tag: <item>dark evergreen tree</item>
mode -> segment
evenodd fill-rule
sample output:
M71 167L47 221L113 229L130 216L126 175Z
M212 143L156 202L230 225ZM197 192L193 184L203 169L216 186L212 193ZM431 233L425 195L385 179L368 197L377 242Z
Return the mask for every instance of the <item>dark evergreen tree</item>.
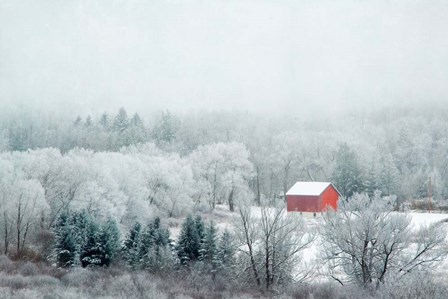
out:
M199 215L198 214L195 218L195 224L196 230L198 234L201 244L203 240L204 240L206 232L205 230L205 226L201 216Z
M70 217L68 213L64 213L59 216L54 228L54 233L55 237L53 253L56 259L57 266L65 268L65 267L69 267L75 264L76 257L78 250L74 233L75 233Z
M141 229L141 224L138 222L136 222L127 235L124 241L121 249L123 257L127 264L130 268L135 269L140 265L141 250L140 250L142 234Z
M102 259L101 265L109 266L114 259L116 254L119 249L120 243L119 245L120 236L117 224L115 220L109 219L102 226L100 233L99 240L101 245L104 249L104 256L100 258Z
M235 257L236 247L233 240L232 236L228 230L225 230L221 235L217 243L217 252L216 256L217 262L217 268L219 272L226 275L231 272L235 264Z
M88 214L85 210L80 211L72 213L70 219L71 224L73 228L73 237L75 241L77 249L76 252L78 257L77 260L78 260L82 245L84 244L87 234L87 230L89 226L90 218Z
M205 228L204 237L202 240L200 249L199 254L199 260L214 267L215 266L217 250L216 229L213 223L214 222L210 222L210 225Z
M191 215L188 215L183 224L179 238L176 248L178 257L182 265L186 265L189 261L196 261L199 256L199 252L201 244L201 240L198 231L199 222L195 221ZM200 219L199 217L195 219Z
M155 271L160 270L168 265L172 262L170 242L169 235L169 229L161 227L160 218L156 217L152 222L148 224L142 235L141 245L140 250L140 254L142 261L142 267Z
M84 242L81 247L80 258L81 263L82 267L100 266L104 265L104 259L105 253L104 244L101 243L101 237L100 230L98 225L95 221L91 220L88 224L86 231L86 234Z

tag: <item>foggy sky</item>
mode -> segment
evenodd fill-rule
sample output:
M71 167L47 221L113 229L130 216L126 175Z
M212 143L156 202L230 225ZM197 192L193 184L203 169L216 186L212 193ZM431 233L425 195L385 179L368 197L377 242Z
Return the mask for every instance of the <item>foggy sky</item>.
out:
M332 112L354 107L380 106L394 103L448 101L448 1L382 0L366 1L234 0L163 0L43 1L0 0L0 105L6 107L37 107L41 109L93 112L114 110L121 106L144 113L158 109L168 109L179 111L194 109L233 109L267 113L296 112L300 114L319 109Z

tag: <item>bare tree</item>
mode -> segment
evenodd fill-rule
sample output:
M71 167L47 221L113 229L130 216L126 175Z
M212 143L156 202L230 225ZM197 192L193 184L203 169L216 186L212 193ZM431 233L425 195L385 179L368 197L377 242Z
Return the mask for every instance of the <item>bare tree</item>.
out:
M447 256L448 252L445 239L446 233L439 224L413 229L409 214L392 212L393 206L393 200L382 199L377 192L372 199L364 194L357 194L347 202L341 201L340 212L329 212L324 215L321 233L323 247L322 251L323 259L329 270L329 275L340 283L354 282L367 287L372 285L377 286L391 276L399 277L416 270L430 269Z
M251 272L257 285L270 289L275 285L282 284L293 281L298 276L295 276L300 259L300 253L310 245L315 240L315 235L306 227L303 219L297 214L287 214L284 205L279 205L274 207L262 206L260 216L253 215L249 205L243 205L238 208L239 213L238 222L236 227L239 238L242 255L246 261L242 263L241 273ZM310 271L299 273L299 280L309 277Z

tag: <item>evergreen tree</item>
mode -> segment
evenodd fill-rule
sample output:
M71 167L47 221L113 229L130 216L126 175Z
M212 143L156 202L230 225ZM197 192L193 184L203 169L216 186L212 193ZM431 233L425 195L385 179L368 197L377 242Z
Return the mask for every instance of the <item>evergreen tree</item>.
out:
M391 154L384 154L380 159L380 164L378 178L378 189L382 191L382 195L386 196L393 195L397 194L398 183L398 179L399 173L394 160Z
M140 250L142 234L141 229L141 224L138 222L136 222L129 232L124 241L121 249L124 259L129 267L135 269L139 266L140 262L141 250Z
M90 115L88 115L85 121L85 122L84 126L88 128L89 126L90 128L92 124L92 120Z
M183 224L182 227L177 246L176 247L178 257L180 260L181 264L185 265L190 261L195 261L198 259L201 242L200 236L198 232L199 222L194 220L192 216L188 215ZM195 219L201 219L200 218Z
M77 256L76 261L80 260L79 259L79 255L81 251L81 247L84 243L86 238L88 226L89 226L90 217L89 216L85 210L83 210L79 212L74 212L72 213L70 218L70 222L73 228L73 237L75 241L76 247L76 252Z
M142 259L142 266L153 271L160 270L170 264L172 260L171 255L171 251L169 235L169 231L167 228L163 228L160 223L160 218L156 217L153 222L149 223L146 228L142 235L141 246L140 251L140 255Z
M129 121L126 110L124 108L120 108L120 109L114 120L113 127L114 131L120 132L120 133L124 131L128 128L129 122Z
M85 240L81 247L80 258L81 263L82 267L98 266L102 266L104 263L105 250L103 244L101 243L101 239L100 230L98 225L94 220L90 220L87 226Z
M217 243L217 251L216 255L217 263L217 267L218 271L225 275L229 274L232 270L234 266L235 260L234 260L236 248L233 240L232 236L228 230L225 230L220 237Z
M68 213L62 213L59 217L55 225L54 231L55 237L55 243L53 251L56 261L58 267L69 267L75 264L76 257L78 249L76 244L76 240L74 234L74 230Z
M104 256L100 258L102 259L101 265L109 266L113 260L119 248L119 244L120 236L117 224L115 220L109 219L102 227L100 233L99 240L101 245L104 249Z
M201 243L201 245L199 253L199 260L214 267L215 266L217 250L216 237L217 239L216 233L216 229L213 223L214 222L210 222L210 225L205 228L205 235Z
M373 196L375 190L378 190L378 180L376 167L375 163L372 163L372 164L368 171L366 175L364 184L365 190L369 196Z
M101 116L100 120L99 122L103 130L106 131L108 130L110 126L110 122L109 117L107 113L103 113Z
M82 122L82 118L80 116L76 116L78 117L74 120L73 125L74 127L78 127Z
M157 143L166 143L170 144L174 142L176 138L176 134L180 127L180 121L168 111L162 112L160 122L154 127L153 134L154 138Z
M143 122L138 114L139 113L135 113L132 118L131 121L131 125L135 127L143 127Z
M197 215L195 218L195 225L197 233L199 237L200 243L202 243L205 237L206 232L205 231L205 226L203 221L200 215Z
M364 189L362 179L362 174L361 169L359 166L357 157L355 152L349 148L347 144L344 144L340 146L338 151L336 155L336 166L335 170L333 174L335 184L338 189L346 198L350 198L354 193L361 193Z

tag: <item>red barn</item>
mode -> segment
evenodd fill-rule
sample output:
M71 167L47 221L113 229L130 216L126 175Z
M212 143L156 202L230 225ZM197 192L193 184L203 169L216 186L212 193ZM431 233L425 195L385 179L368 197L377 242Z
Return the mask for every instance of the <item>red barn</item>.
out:
M337 189L330 183L326 182L298 182L286 193L287 201L287 211L310 212L322 212L329 208L336 210L339 197L341 196Z

